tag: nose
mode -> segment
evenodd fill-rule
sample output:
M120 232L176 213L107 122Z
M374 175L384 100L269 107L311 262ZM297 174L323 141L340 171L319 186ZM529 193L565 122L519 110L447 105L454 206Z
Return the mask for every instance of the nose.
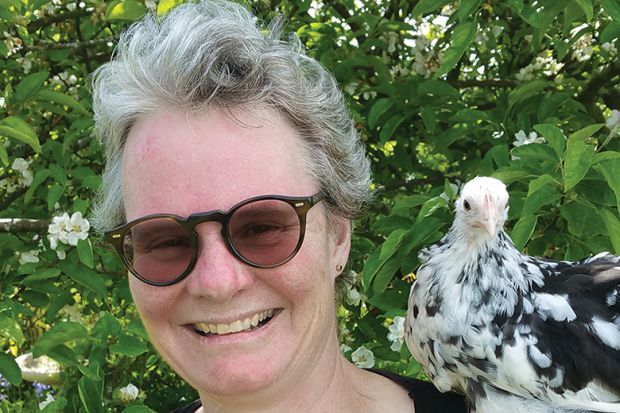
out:
M221 226L216 223L206 223L197 227L199 248L196 264L188 277L187 287L192 295L203 297L217 303L226 303L239 293L253 285L254 281L254 276L251 268L234 257L227 247L220 233Z

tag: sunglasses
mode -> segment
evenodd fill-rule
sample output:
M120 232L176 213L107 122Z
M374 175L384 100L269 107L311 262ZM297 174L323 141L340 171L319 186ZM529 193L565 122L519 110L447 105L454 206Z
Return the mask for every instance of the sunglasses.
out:
M221 235L229 251L239 260L255 268L273 268L284 264L293 258L301 247L304 238L307 212L326 196L320 192L310 197L299 197L268 195L250 198L235 205L226 212L218 210L193 214L186 218L171 214L156 214L145 216L113 229L105 233L105 240L113 246L130 272L143 282L156 286L166 286L178 282L184 278L194 269L199 253L199 237L194 227L202 223L215 221L221 223Z

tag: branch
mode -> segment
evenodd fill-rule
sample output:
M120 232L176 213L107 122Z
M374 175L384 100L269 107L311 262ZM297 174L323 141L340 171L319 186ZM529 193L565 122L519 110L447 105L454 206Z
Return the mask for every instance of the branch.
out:
M0 218L0 232L16 233L25 232L36 232L47 231L50 221L49 219L38 220L38 219L5 218L4 218Z
M449 83L456 88L480 87L499 88L513 88L517 86L518 82L514 80L490 79L484 79L480 80L472 79L470 80L456 80Z
M0 201L0 211L2 211L9 207L13 202L27 192L28 188L29 187L23 187L18 189L14 192L7 195L4 199Z
M577 101L581 102L588 110L593 117L598 121L604 121L600 112L595 105L596 98L599 94L599 90L605 86L614 77L620 75L620 61L616 60L613 64L611 64L601 71L591 77L589 81L585 84L581 93L577 97Z
M102 38L80 41L64 43L59 43L47 40L42 40L38 42L38 44L22 48L23 52L32 51L44 51L52 49L64 49L68 48L77 49L86 48L110 42L116 43L119 39L116 37L109 37L105 38Z
M72 19L77 17L86 16L90 16L94 12L84 9L77 9L75 10L59 14L47 16L34 21L28 24L27 28L29 33L32 33L42 27L55 23Z

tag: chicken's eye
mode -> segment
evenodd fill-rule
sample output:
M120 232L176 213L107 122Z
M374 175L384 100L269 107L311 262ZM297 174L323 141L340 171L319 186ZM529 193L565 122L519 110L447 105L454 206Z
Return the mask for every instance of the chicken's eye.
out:
M471 210L471 206L469 202L466 200L464 200L463 205L463 206L466 211L470 211Z

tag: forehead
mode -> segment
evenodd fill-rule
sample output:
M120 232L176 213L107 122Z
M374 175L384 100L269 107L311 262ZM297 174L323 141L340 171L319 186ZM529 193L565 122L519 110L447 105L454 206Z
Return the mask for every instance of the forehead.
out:
M134 125L128 136L123 157L123 192L128 220L150 213L168 212L184 215L214 209L226 209L244 199L254 196L269 194L296 195L310 195L315 189L312 180L306 171L303 148L296 131L286 121L270 111L252 114L240 111L229 113L219 110L213 110L199 115L191 116L182 111L170 110L145 116Z

